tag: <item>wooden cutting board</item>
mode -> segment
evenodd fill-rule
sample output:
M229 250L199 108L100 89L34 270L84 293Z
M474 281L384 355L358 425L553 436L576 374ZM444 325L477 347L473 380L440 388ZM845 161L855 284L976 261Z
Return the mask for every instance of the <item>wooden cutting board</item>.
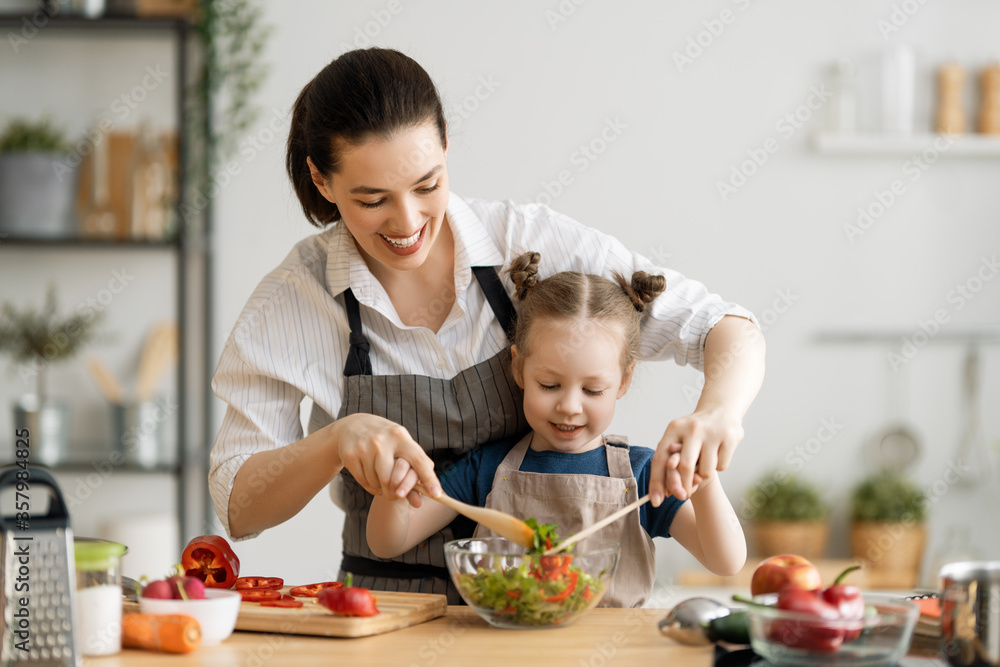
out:
M302 608L288 608L264 607L257 603L242 602L236 626L237 630L337 637L361 637L384 633L418 624L445 615L448 600L445 595L376 591L372 591L377 597L377 607L380 613L371 617L346 617L335 614L318 604L316 598L297 598L305 603Z
M377 597L377 607L380 613L371 617L346 617L335 614L318 604L316 598L299 598L305 605L300 608L263 607L258 603L242 602L235 630L333 637L363 637L384 633L418 624L444 615L447 608L447 598L443 595L433 594L372 591ZM138 611L138 603L125 601L124 612ZM287 593L287 587L282 591Z

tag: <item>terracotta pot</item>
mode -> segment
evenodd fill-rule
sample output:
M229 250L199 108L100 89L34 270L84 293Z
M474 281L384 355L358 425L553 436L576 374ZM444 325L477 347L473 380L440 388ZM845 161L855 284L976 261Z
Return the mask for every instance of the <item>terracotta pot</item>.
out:
M829 536L829 523L825 520L813 521L753 521L751 533L753 548L756 554L764 558L781 554L796 554L811 560L822 558L825 554Z
M924 525L910 522L892 522L856 521L852 524L851 535L852 552L855 558L867 562L872 570L878 572L880 580L888 587L912 588L917 584L926 541L926 529Z

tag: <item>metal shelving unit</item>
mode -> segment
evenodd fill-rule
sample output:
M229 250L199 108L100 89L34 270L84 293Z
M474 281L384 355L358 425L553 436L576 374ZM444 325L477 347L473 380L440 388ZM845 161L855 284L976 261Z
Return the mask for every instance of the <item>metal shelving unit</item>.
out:
M123 464L115 469L128 474L171 474L176 480L176 512L182 544L193 523L201 523L203 510L190 504L191 497L200 498L201 492L192 493L191 467L202 465L202 452L209 433L208 346L210 339L210 289L211 265L209 249L210 209L203 210L199 226L186 224L180 206L186 199L187 177L185 167L190 164L188 141L185 134L189 118L189 56L193 26L183 19L106 16L94 19L67 15L47 15L37 12L32 15L0 15L0 28L5 35L33 28L51 34L58 32L98 35L103 32L135 34L150 33L166 34L171 37L176 71L175 84L177 135L176 233L173 237L160 240L123 240L80 238L29 238L7 237L0 239L0 253L24 248L80 251L171 252L175 257L176 301L174 308L179 330L179 362L177 366L176 462L149 468ZM90 469L87 460L69 459L55 467L55 471L78 472ZM191 354L197 354L197 373L190 373ZM190 441L199 442L197 457L190 454ZM192 417L195 399L201 403L198 416ZM191 280L191 272L198 276L197 282Z

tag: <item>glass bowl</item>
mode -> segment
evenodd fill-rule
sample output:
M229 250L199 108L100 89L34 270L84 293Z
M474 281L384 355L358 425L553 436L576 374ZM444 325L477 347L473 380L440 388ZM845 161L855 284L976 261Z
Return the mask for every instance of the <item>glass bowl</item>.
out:
M820 620L813 616L772 608L753 606L747 607L751 644L754 651L773 665L818 665L861 666L894 664L907 653L919 611L917 605L900 597L866 592L863 596L866 604L866 617L860 620ZM755 601L773 605L777 600L776 594L754 596Z
M452 579L466 603L482 618L496 627L511 628L538 628L567 626L598 605L611 582L619 560L620 544L612 541L595 540L577 545L571 554L550 556L527 555L525 548L504 538L495 537L455 540L445 544L446 563Z

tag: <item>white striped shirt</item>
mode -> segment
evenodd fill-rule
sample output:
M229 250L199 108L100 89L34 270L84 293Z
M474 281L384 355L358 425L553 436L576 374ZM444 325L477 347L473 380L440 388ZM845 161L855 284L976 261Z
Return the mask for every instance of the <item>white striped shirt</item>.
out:
M496 354L509 343L482 290L475 286L471 266L505 267L520 254L531 249L540 253L539 278L566 270L610 276L615 270L628 277L638 269L666 276L667 290L654 300L643 316L641 357L703 367L704 340L711 328L728 313L754 319L750 312L709 292L703 285L629 251L615 238L584 226L542 205L463 199L451 193L446 213L455 239L455 303L439 332L403 324L384 289L369 271L345 226L339 223L296 244L281 265L265 277L250 298L226 342L212 384L214 393L229 406L211 454L209 486L217 514L229 534L228 507L234 480L241 465L255 453L294 443L304 436L299 417L299 405L306 395L326 414L336 416L341 408L344 366L349 332L346 310L338 296L349 286L360 303L363 331L371 344L372 375L416 374L446 379ZM515 304L513 283L504 277L504 285Z

